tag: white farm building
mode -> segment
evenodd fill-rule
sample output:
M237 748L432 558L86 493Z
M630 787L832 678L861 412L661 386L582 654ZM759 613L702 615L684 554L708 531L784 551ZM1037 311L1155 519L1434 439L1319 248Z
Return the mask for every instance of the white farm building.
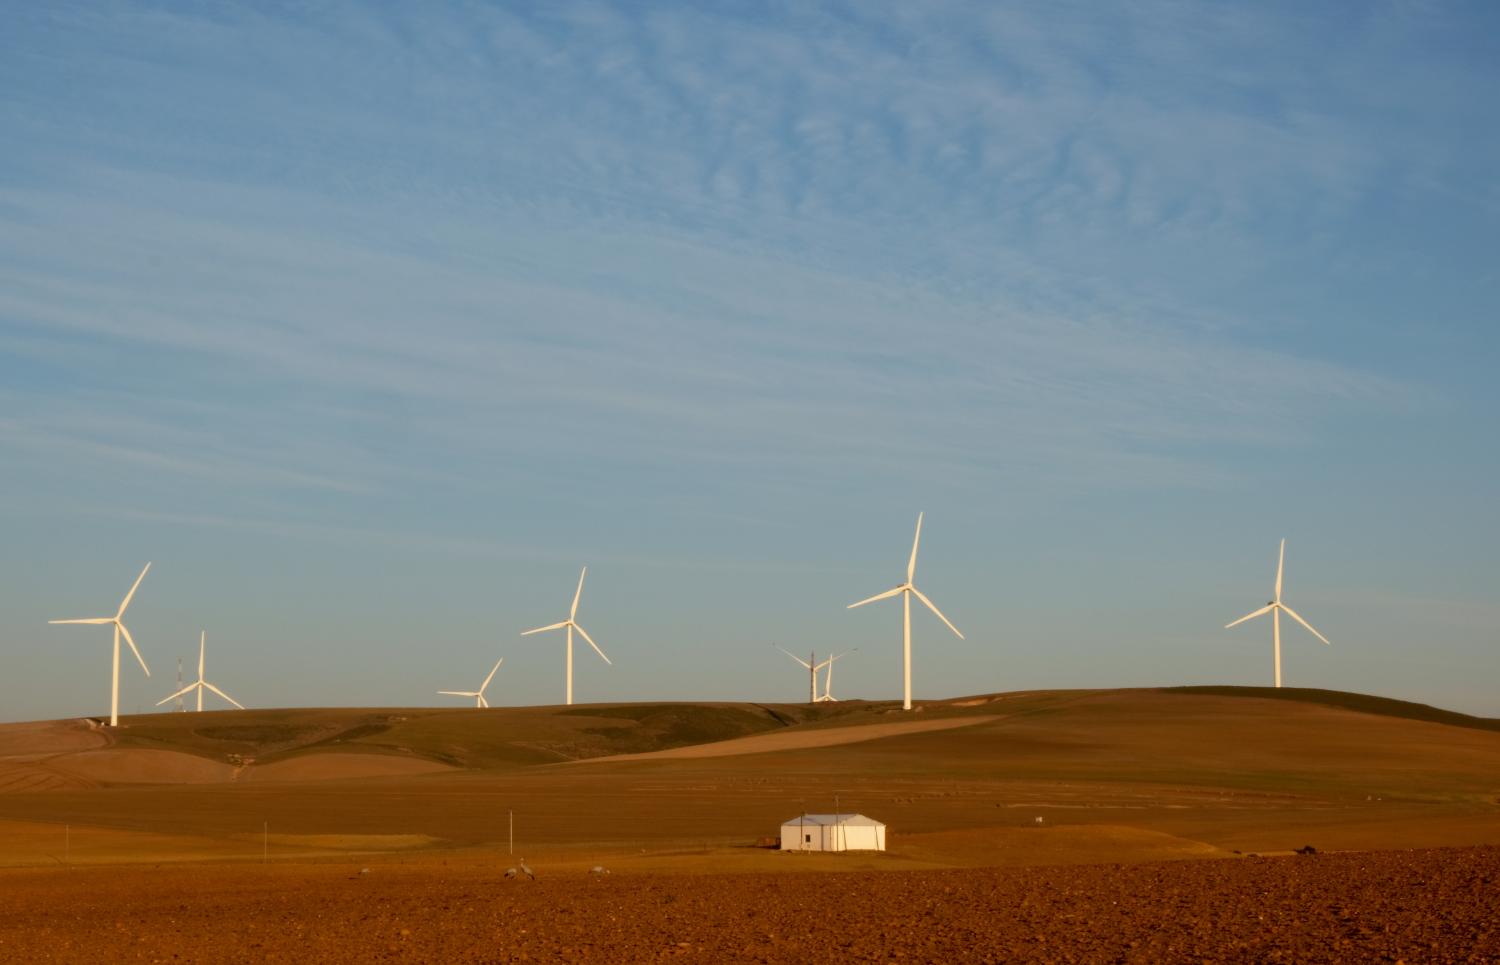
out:
M790 819L781 825L780 849L784 851L811 851L886 850L886 825L861 814L841 814L804 814Z

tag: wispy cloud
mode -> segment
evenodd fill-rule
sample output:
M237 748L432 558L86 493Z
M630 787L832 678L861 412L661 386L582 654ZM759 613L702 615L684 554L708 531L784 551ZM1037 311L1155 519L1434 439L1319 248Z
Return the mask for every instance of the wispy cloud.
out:
M336 442L359 421L359 399L395 429L387 452L363 454L366 486L433 443L490 458L506 448L549 459L586 440L603 464L644 451L706 467L786 461L829 470L901 471L913 456L947 464L979 484L1004 461L1054 479L1107 477L1119 484L1181 483L1220 473L1192 447L1227 442L1280 446L1306 436L1308 406L1369 407L1405 391L1385 379L1273 350L1246 347L1204 328L1154 324L1096 309L1083 318L1043 314L1019 304L983 305L883 279L796 264L667 231L626 231L616 218L589 232L553 227L526 207L523 241L466 220L423 226L420 246L364 240L340 223L341 207L305 193L259 189L257 209L286 218L280 230L132 205L11 192L9 205L51 219L54 229L15 229L16 246L55 263L1 270L0 308L29 336L17 349L85 389L25 425L68 442L103 398L86 376L120 366L105 382L127 408L138 395L154 400L126 426L95 425L92 434L200 460L207 435L225 470L303 461L284 477L329 486L359 454ZM113 175L130 195L210 211L235 204L235 188ZM268 423L282 432L270 452L228 427ZM71 340L103 338L109 349L84 351L83 379L73 367ZM273 406L257 398L276 385ZM182 420L218 429L182 430Z
M1279 510L1271 485L1316 469L1319 525L1336 527L1345 492L1403 502L1383 454L1426 444L1450 476L1472 478L1475 448L1442 439L1486 430L1500 409L1477 345L1493 305L1500 125L1482 92L1495 85L1494 12L1382 2L1353 11L1276 5L887 3L731 9L679 3L399 4L337 0L297 9L146 4L29 5L8 19L0 52L0 454L13 518L107 506L125 519L507 562L508 547L591 546L618 559L730 558L704 531L754 537L759 519L790 530L806 519L932 499L962 518L986 519L1000 491L1018 515L1060 501L1090 504L1079 531L1106 527L1143 503L1245 495Z

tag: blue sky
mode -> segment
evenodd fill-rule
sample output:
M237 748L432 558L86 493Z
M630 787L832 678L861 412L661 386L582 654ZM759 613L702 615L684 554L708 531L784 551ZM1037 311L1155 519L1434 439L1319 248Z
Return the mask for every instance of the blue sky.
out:
M153 704L206 627L212 679L250 705L418 705L475 685L502 654L493 703L554 703L562 698L561 641L516 634L564 615L580 565L591 566L580 617L616 665L579 653L576 699L800 699L805 678L774 649L861 648L838 668L843 696L899 695L899 606L843 608L900 580L917 511L928 513L917 580L968 637L914 618L918 697L1041 687L1270 682L1269 627L1220 628L1268 598L1278 539L1288 537L1287 599L1335 643L1286 632L1286 683L1378 693L1500 716L1495 492L1500 224L1499 18L1489 4L964 4L329 4L13 4L0 44L0 635L0 720L102 713L108 705L107 633L44 621L110 612L146 560L155 561L128 619L157 677L123 668L123 709Z

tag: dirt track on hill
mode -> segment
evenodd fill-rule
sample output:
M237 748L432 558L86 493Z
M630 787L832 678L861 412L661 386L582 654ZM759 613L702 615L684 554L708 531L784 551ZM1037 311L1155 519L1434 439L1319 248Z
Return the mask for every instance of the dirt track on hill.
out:
M567 766L610 762L650 760L699 759L801 750L866 742L891 737L966 727L991 722L1000 718L993 716L973 716L958 718L946 718L783 732L776 732L644 753L612 755L566 762Z
M13 872L0 875L0 960L36 962L159 961L190 962L514 961L883 962L1345 962L1349 961L1490 962L1500 959L1500 848L1472 848L1069 868L688 877L552 875L542 866L539 880L505 880L494 866L445 866L435 857L413 865L335 866L175 868Z

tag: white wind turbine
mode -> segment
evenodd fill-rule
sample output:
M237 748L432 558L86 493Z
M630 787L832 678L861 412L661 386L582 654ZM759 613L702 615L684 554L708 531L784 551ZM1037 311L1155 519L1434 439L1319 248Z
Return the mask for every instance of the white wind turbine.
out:
M963 639L963 635L913 583L923 515L919 513L912 550L907 570L906 582L892 589L852 604L847 607L851 609L902 594L904 611L903 666L904 689L903 709L911 710L911 614L910 599L913 594L936 615L958 638Z
M113 625L114 629L113 663L110 726L118 726L120 639L123 634L133 653L148 677L151 673L130 634L122 622L122 617L152 563L148 562L121 603L115 615L111 617L59 620L48 621L52 624L70 624Z
M573 634L575 629L605 662L612 665L610 660L575 619L587 570L586 565L582 570L568 620L526 631L520 635L524 636L557 629L566 629L566 703L570 706L573 702Z
M775 647L810 672L810 680L809 703L816 703L821 699L817 694L817 672L831 663L831 658L822 662L816 662L815 652L810 653L810 658L805 661L778 645Z
M438 694L476 698L476 708L486 708L490 706L484 696L485 691L504 660L503 656L496 663L478 690L473 692L439 691Z
M205 668L206 631L200 631L200 648L199 675L197 681L184 687L158 702L157 706L163 705L170 701L181 697L193 690L197 690L197 712L203 712L204 689L210 690L239 709L247 709L238 702L214 685L206 681Z
M1281 667L1281 642L1279 617L1282 611L1302 625L1323 643L1330 645L1330 641L1281 600L1286 539L1282 538L1273 598L1267 605L1226 625L1228 629L1269 612L1272 614L1275 684L1278 688L1282 686Z
M823 694L817 697L815 702L837 702L837 698L833 697L831 693L831 683L833 664L839 659L857 651L858 647L840 653L831 655L824 663L827 669Z

